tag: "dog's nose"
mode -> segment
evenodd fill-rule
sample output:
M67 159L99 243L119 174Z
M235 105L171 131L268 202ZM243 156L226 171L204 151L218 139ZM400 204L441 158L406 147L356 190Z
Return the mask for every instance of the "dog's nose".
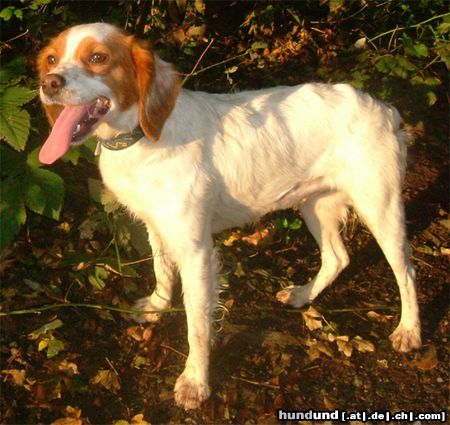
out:
M53 96L59 93L62 87L64 87L65 83L66 83L65 78L58 74L47 74L41 82L41 86L44 93L49 96Z

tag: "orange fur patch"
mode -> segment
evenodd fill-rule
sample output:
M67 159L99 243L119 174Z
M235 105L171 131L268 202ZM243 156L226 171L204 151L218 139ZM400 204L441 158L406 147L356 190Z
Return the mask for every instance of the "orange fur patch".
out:
M167 93L162 93L158 92L158 87L154 87L155 75L155 63L153 54L147 42L132 38L131 52L136 72L136 76L139 93L139 119L141 128L149 139L153 141L157 141L161 134L165 122L174 108L179 91L181 89L178 79Z
M135 81L135 76L134 69L129 47L128 37L119 31L107 37L106 42L100 42L92 37L86 37L77 48L75 52L75 59L90 73L101 76L105 84L111 89L118 101L120 110L125 110L138 101L138 90ZM94 53L99 53L106 56L106 60L101 63L92 63L88 60Z
M37 66L40 81L54 68L55 68L63 55L65 50L68 31L68 29L51 40L47 46L39 53L36 64ZM59 105L51 105L43 104L44 109L49 122L52 126L63 109L63 106ZM52 54L58 61L54 64L48 64L48 58Z

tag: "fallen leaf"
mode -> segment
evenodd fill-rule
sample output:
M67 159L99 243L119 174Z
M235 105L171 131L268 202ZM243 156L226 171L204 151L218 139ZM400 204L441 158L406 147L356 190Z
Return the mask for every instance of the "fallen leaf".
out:
M109 390L119 390L121 387L119 380L119 378L113 371L109 370L99 370L94 378L90 381L94 384L99 384L101 385L105 388Z
M132 418L131 423L133 425L151 425L151 423L144 420L144 415L142 414L137 414Z
M446 256L450 255L450 248L442 247L441 246L440 251L442 255L448 255Z
M357 349L358 351L363 352L371 352L375 351L375 347L374 344L369 341L365 340L359 336L355 336L352 340L353 347Z
M412 363L415 366L420 370L426 371L434 369L438 365L437 352L435 345L431 345L423 354L418 354Z
M309 347L307 352L310 359L312 361L320 357L321 353L325 354L326 355L331 358L333 358L333 354L327 342L323 341L319 341L314 338L313 339L309 339L305 341L306 345Z
M380 322L387 322L393 319L395 317L392 315L385 315L377 313L374 311L370 311L367 313L367 317L370 319Z
M323 326L322 320L323 316L316 310L311 306L310 306L306 312L302 312L302 315L305 322L305 324L309 330L314 331L314 330L322 328Z
M1 371L2 374L6 375L3 380L4 382L8 380L14 385L19 386L23 386L26 376L26 370L22 369L23 370L13 369L6 369ZM12 379L8 379L9 376Z
M377 359L377 364L381 367L385 369L388 369L389 367L388 361L385 359L379 359L378 361Z
M336 341L338 348L339 351L344 353L345 356L350 357L351 357L353 351L353 347L351 343L349 341L349 337L347 336L336 336Z
M137 341L141 341L143 340L143 336L142 329L140 326L131 326L126 329L126 334L131 337Z
M148 341L150 340L153 334L153 327L149 326L145 328L142 335L143 341L147 342Z
M275 226L268 226L268 227L256 230L253 234L246 236L242 237L242 240L247 243L254 246L262 246L270 244L272 242L275 231Z
M65 372L70 376L76 375L79 374L78 367L75 363L71 362L66 359L64 359L59 363L58 368L60 371L64 371Z
M82 425L81 414L81 409L75 408L71 406L67 406L66 408L66 412L67 416L56 420L56 421L52 422L51 425Z
M223 240L223 245L229 247L231 247L236 241L241 240L242 236L240 231L235 231L237 232L232 232L228 238L224 241Z

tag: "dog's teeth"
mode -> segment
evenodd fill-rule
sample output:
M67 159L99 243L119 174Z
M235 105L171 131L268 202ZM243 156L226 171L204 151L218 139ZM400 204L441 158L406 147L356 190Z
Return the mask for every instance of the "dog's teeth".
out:
M76 134L81 130L81 126L82 125L78 124L75 129L74 134Z

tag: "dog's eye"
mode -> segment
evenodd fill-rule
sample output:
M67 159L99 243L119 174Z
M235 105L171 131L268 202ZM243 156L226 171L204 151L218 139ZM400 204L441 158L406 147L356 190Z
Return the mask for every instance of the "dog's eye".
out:
M91 63L97 64L105 62L107 58L107 55L103 53L95 53L90 56L89 61Z
M49 65L53 65L57 63L57 58L53 55L49 55L47 58L47 62Z

